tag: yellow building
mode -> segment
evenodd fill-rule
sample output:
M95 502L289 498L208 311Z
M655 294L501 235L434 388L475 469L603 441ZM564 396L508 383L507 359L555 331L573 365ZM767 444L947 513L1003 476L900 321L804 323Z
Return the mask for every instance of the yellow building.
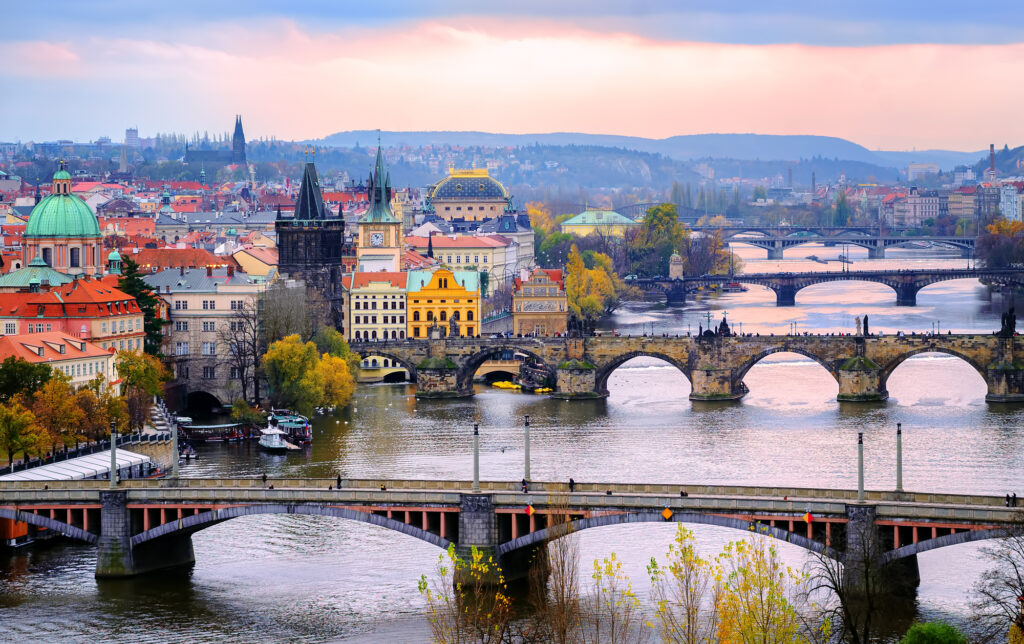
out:
M278 253L276 248L269 248L253 247L239 250L234 253L232 257L239 265L242 271L248 275L266 278L272 271L276 271L278 263Z
M478 221L489 218L496 218L507 210L510 200L510 195L502 184L490 176L487 168L463 169L451 168L449 175L430 188L428 195L428 203L437 215L446 220L461 219L468 221Z
M524 280L516 278L513 296L513 332L522 335L562 335L566 333L568 316L567 297L563 283L561 270L537 268Z
M408 271L407 288L408 338L427 338L431 327L437 325L442 335L447 336L456 333L462 337L471 337L480 334L481 301L479 273L475 271L453 271L443 268L432 271Z
M640 225L635 221L612 210L587 210L561 223L561 232L582 237L595 233L605 236L618 237L624 237L627 230Z

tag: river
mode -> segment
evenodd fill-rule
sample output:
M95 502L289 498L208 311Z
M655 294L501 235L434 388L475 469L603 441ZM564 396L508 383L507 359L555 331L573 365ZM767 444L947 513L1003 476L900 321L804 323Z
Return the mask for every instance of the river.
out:
M761 484L853 488L856 484L856 434L864 431L867 487L893 488L895 424L904 428L904 486L910 490L1002 494L1015 490L1024 497L1024 406L985 404L985 382L970 366L954 357L926 354L905 361L889 380L890 401L878 404L838 404L836 383L818 364L793 354L774 354L751 369L745 380L751 392L739 403L691 404L687 379L665 363L651 359L631 360L611 375L607 400L566 402L479 386L475 397L456 401L416 402L412 385L360 385L350 408L316 420L314 445L300 452L271 457L251 445L199 445L199 459L182 468L182 476L334 476L384 478L469 478L471 474L471 426L480 423L482 478L517 479L522 476L522 418L531 415L533 477L538 480ZM60 541L0 556L0 641L243 642L426 641L428 632L415 582L435 566L439 551L429 544L372 526L322 518L274 516L236 519L195 534L196 565L189 571L125 581L95 581L93 548ZM895 307L895 293L878 283L844 282L815 285L798 293L796 308L776 308L773 292L757 287L671 309L655 303L631 303L606 322L621 333L679 333L727 313L730 324L747 332L784 333L794 321L800 331L853 331L853 316L869 314L874 331L929 331L936 322L941 330L989 332L999 327L999 315L976 280L937 283L920 291L917 307ZM915 617L963 622L969 614L967 591L986 568L975 543L929 551L919 556L922 580L916 604L893 628L903 628ZM592 529L579 534L583 563L615 552L624 562L641 597L648 591L644 567L651 556L663 557L674 531L671 524L639 524ZM928 252L890 251L890 259L868 261L854 252L854 267L964 266L964 260ZM747 271L812 269L823 265L797 259L769 263L740 245ZM714 552L743 534L721 528L692 526L704 551ZM805 551L779 542L780 553L795 567L807 561ZM793 256L837 254L841 249L800 247Z

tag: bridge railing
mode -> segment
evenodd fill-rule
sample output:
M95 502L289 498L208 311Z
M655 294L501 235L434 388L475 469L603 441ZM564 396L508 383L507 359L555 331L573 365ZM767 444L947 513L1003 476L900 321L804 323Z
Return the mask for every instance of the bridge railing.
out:
M0 468L0 476L15 472L19 472L54 463L66 461L75 458L92 454L110 449L110 440L101 440L93 442L82 443L78 447L54 452L44 458L34 458L20 464L12 464ZM163 433L145 434L140 433L119 435L116 443L119 447L142 443L171 441L171 435L168 431Z
M576 482L575 492L583 494L642 495L677 497L683 492L690 496L717 497L760 497L764 498L856 502L857 490L814 488L714 485L600 483ZM119 489L140 490L166 488L229 491L235 489L258 489L266 487L261 478L170 478L164 479L133 479L120 482ZM1004 506L1004 498L999 496L936 493L879 491L865 491L866 500L870 502L976 506L983 507ZM444 480L350 479L342 478L340 488L350 490L380 490L382 486L388 491L468 492L473 488L470 481ZM44 484L51 490L87 491L109 489L109 482L101 480L76 481L0 481L0 499L6 491L41 490ZM276 478L267 480L267 486L273 484L276 490L292 489L323 490L337 485L337 478ZM568 484L560 482L530 482L528 497L543 503L543 493L563 493L568 491ZM520 481L480 481L481 493L520 493Z

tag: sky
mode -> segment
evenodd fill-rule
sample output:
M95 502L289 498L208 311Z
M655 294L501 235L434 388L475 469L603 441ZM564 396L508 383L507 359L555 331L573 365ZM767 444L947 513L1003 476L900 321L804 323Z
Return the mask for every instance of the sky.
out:
M259 0L179 0L167 2L48 0L6 0L0 16L0 141L122 139L125 127L138 126L141 134L231 131L235 114L242 114L247 138L308 139L343 130L474 130L511 133L580 132L661 138L682 134L739 132L828 135L846 138L872 149L983 149L988 143L1024 145L1024 11L1018 2L990 0L982 5L941 0L773 1L454 0L447 2L400 0L306 0L301 3Z

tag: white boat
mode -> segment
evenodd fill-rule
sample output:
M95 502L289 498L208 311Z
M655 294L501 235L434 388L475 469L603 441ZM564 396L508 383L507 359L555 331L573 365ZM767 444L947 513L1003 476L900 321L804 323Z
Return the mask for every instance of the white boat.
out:
M292 447L283 437L287 435L284 431L274 428L266 428L261 430L261 436L257 443L263 448L269 451L278 452L286 451Z

